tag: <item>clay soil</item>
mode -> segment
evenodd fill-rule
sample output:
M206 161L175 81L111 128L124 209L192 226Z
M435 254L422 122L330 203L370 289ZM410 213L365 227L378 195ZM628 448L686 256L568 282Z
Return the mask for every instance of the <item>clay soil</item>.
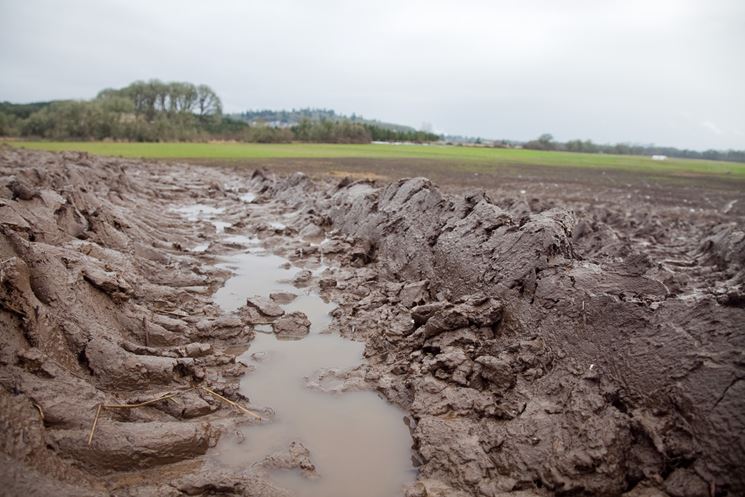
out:
M84 154L32 152L0 149L0 486L2 495L94 496L289 495L271 480L274 471L291 471L316 479L312 452L297 442L247 468L222 467L210 454L218 441L241 425L271 421L273 413L239 392L239 380L249 370L235 358L251 343L256 327L284 319L268 295L226 315L211 299L230 274L216 265L216 255L238 251L207 221L188 221L172 208L197 203L220 209L231 233L257 237L266 248L300 266L323 259L328 268L321 274L307 272L298 284L315 289L336 306L331 331L365 343L365 362L355 369L313 377L315 389L373 389L406 411L418 480L401 490L407 497L601 495L696 497L744 495L745 487L745 185L736 179L639 175L566 168L508 167L477 173L446 164L415 161L329 160L197 165L100 158ZM252 204L241 199L249 191L257 196Z

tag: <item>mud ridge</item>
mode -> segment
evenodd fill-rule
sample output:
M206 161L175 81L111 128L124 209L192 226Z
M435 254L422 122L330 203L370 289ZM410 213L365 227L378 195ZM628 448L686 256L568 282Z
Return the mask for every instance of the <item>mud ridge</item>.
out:
M742 224L708 213L707 218L691 215L671 227L664 211L655 219L647 213L619 213L609 209L589 211L503 199L497 202L481 191L448 196L423 177L380 186L367 182L342 182L317 203L349 245L326 250L344 254L349 264L362 269L331 286L346 304L338 314L340 331L362 336L367 341L365 379L410 412L421 482L411 495L494 495L518 491L563 495L739 495L745 491L743 478L745 403L742 399L744 338ZM263 182L277 196L298 194L298 178ZM351 285L362 298L345 298ZM695 234L681 244L681 232Z

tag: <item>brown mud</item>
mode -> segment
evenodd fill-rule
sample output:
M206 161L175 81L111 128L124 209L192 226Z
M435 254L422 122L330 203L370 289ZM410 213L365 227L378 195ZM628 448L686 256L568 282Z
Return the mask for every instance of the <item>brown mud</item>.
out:
M288 292L253 296L230 314L213 299L232 273L221 263L243 246L226 235L249 237L299 267L293 286L311 289L336 305L330 330L365 343L365 362L351 370L322 370L307 379L309 389L335 392L374 389L407 412L418 479L400 492L408 496L515 495L735 496L745 494L745 194L729 184L654 183L652 191L617 182L592 184L546 182L539 193L536 180L472 180L490 191L472 190L469 181L444 191L425 178L380 182L310 178L306 175L98 158L83 154L53 154L0 149L0 479L4 494L77 496L292 495L272 476L285 470L311 481L317 478L312 451L295 441L256 464L230 467L211 454L242 426L272 422L272 406L255 405L240 389L241 378L252 372L238 358L267 323L291 337L302 338L313 325L302 316L285 317L280 304L294 300ZM173 209L196 204L222 217L210 220Z

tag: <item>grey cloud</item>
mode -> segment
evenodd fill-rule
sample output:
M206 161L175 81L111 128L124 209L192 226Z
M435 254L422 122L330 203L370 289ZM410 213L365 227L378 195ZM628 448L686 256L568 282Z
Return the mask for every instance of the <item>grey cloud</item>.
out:
M739 60L745 45L745 2L728 0L566 1L392 1L362 2L338 0L306 1L103 1L3 0L0 4L0 100L31 101L58 98L91 98L102 88L123 86L136 79L187 80L212 85L222 97L227 110L321 106L416 126L429 121L439 131L499 138L527 139L548 131L560 139L589 138L602 142L630 141L698 148L745 148L745 65Z

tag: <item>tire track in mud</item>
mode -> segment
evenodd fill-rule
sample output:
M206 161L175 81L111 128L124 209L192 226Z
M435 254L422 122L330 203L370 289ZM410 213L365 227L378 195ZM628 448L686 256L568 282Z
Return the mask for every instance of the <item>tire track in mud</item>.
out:
M241 380L241 394L272 413L267 424L242 428L224 435L212 455L220 466L245 467L259 463L288 446L305 458L301 472L274 473L271 478L298 496L346 497L352 491L359 497L402 494L404 485L414 479L410 451L411 441L400 410L387 404L363 384L355 385L354 392L346 391L342 382L332 380L345 377L347 369L358 367L362 361L363 344L341 338L338 334L326 332L334 305L321 299L300 273L310 271L310 278L322 277L330 273L321 256L319 261L296 260L296 265L261 248L261 240L239 233L221 239L247 247L239 252L218 257L219 265L234 273L214 295L214 300L226 313L241 312L248 298L251 307L244 311L258 310L268 327L264 333L257 333L238 360L248 365L251 371ZM206 221L230 229L232 223L219 220L225 209L205 206L185 206L175 209L195 221L201 217ZM248 209L252 218L264 223L276 232L284 232L287 226L273 217L261 219L261 205ZM256 196L244 194L240 198L252 202Z

